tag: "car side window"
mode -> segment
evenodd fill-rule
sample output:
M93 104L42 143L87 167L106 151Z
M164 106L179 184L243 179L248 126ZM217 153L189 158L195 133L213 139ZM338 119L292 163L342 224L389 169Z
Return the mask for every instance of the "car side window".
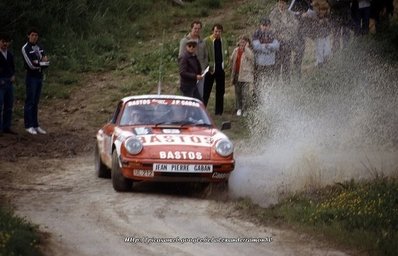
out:
M122 102L119 102L119 103L111 119L111 123L115 124L117 120L117 119L122 107Z

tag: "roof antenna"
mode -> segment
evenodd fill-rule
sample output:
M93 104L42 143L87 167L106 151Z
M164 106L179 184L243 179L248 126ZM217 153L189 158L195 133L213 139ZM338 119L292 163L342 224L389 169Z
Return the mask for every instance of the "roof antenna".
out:
M162 76L163 56L164 42L165 30L163 29L162 39L161 52L160 57L159 74L158 86L157 90L157 94L160 95L161 93L162 80Z
M288 8L288 9L290 12L292 8L295 3L295 0L293 0Z

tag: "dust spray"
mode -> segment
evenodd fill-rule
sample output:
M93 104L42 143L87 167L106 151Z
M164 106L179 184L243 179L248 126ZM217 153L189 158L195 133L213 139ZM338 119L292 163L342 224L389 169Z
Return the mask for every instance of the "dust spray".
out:
M230 196L235 197L249 197L256 203L265 206L276 203L283 196L290 193L323 186L352 179L358 180L371 178L377 175L398 175L398 70L396 66L384 63L370 54L366 54L344 51L331 61L327 67L314 71L299 81L293 81L289 84L263 80L260 92L260 102L247 118L250 129L251 139L236 146L236 168L229 180Z

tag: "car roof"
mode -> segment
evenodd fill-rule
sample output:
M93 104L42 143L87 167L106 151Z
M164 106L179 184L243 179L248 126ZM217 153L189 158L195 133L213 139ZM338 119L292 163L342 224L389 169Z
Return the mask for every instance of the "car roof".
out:
M201 104L203 103L199 100L195 98L188 97L179 95L164 95L152 94L148 94L146 95L137 95L125 97L121 99L124 103L130 101L130 100L145 99L171 99L184 100L188 100L197 102Z

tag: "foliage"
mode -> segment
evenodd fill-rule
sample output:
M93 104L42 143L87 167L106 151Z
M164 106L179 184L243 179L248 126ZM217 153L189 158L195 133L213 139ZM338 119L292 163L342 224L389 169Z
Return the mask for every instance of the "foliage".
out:
M378 177L371 181L357 182L351 181L326 187L316 191L304 192L289 196L275 205L267 209L261 208L244 199L237 204L237 208L264 222L270 221L294 225L307 229L312 227L312 232L317 232L342 244L353 246L368 251L370 255L394 255L398 250L396 243L398 236L398 180L384 177Z
M114 103L121 95L146 93L150 92L160 77L171 88L175 87L176 59L178 48L178 38L183 32L178 30L181 23L210 16L213 10L230 3L230 1L212 0L196 0L186 1L184 7L174 6L170 0L145 0L85 1L35 0L17 1L5 0L0 2L0 31L9 33L13 37L12 51L19 54L28 27L35 26L40 30L40 39L50 57L51 66L46 72L47 78L43 93L43 99L67 99L71 91L76 88L80 73L88 71L100 72L110 70L129 73L134 79L127 82L123 81L113 95L107 95ZM237 208L263 221L271 219L275 221L305 225L322 230L342 242L363 246L375 254L386 255L398 250L393 241L398 240L397 229L397 181L383 178L369 183L348 183L326 188L318 192L306 193L295 195L269 209L263 209L252 204L247 199L241 202ZM378 55L395 63L398 58L398 33L397 24L392 24L391 29L380 36L371 36L354 40L352 48L343 51L331 60L332 65L326 66L324 70L315 71L304 78L303 87L297 90L307 90L312 93L317 92L321 96L338 84L347 85L345 89L349 91L353 76L340 74L363 73L361 65L352 65L352 63L369 63L367 56ZM0 255L13 255L4 248L30 248L31 254L19 253L25 255L37 255L35 249L39 239L30 231L35 231L36 227L30 225L25 220L13 217L9 212L0 209ZM232 20L228 25L233 31L226 34L231 38L242 32L247 32L249 27L256 26L260 17L268 14L273 1L244 1L237 8ZM241 139L247 136L246 120L229 115L233 110L232 88L226 96L226 113L223 118L231 118L234 124L232 130L227 132L232 139ZM17 86L17 98L23 98L24 86ZM19 56L17 61L18 75L22 76L22 62ZM367 51L368 55L357 54L353 48L363 48ZM211 97L208 110L214 110L214 102ZM206 35L209 31L209 27L203 27ZM321 105L324 97L318 97ZM371 78L371 74L362 79ZM236 41L232 39L230 46ZM221 126L221 120L216 120Z
M14 216L11 212L0 207L0 255L16 255L37 256L42 255L38 248L39 242L39 238L37 234L37 227L30 224L25 220L21 218Z

